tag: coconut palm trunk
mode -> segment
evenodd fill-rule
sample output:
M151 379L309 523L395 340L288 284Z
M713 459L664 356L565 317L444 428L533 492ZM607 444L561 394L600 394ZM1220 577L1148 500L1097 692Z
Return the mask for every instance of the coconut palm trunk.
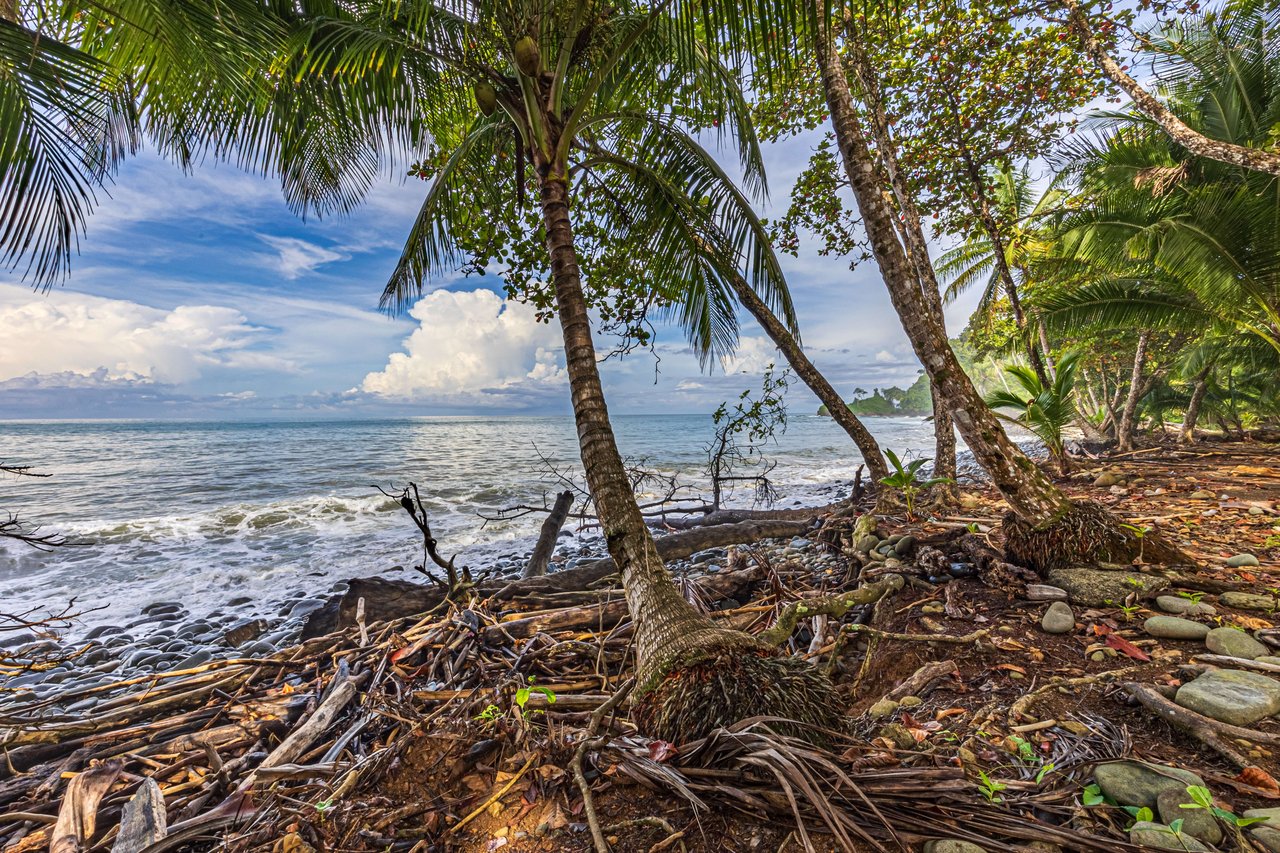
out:
M1186 444L1194 444L1196 440L1196 428L1203 402L1208 390L1208 377L1213 365L1207 365L1195 378L1192 394L1186 410L1180 434L1180 442Z
M781 352L797 375L819 399L835 422L847 433L859 450L872 478L876 483L890 474L879 444L861 421L849 408L832 385L809 359L795 338L742 277L736 276L730 281L740 302L757 321Z
M1139 336L1135 351L1129 387L1117 427L1118 448L1122 453L1134 450L1137 425L1137 411L1139 402L1145 389L1143 375L1146 363L1150 336L1149 331L1142 331Z
M602 387L573 234L565 170L537 162L544 227L583 466L608 549L622 577L627 604L635 626L637 691L633 715L643 732L675 742L697 737L718 726L763 713L823 726L832 725L838 705L830 681L802 661L760 643L746 633L719 627L693 608L678 589L664 565L638 507L613 432Z
M961 367L943 329L925 303L918 281L896 232L894 214L881 191L882 183L854 104L847 77L819 3L809 7L816 23L814 43L816 58L840 154L863 220L864 228L892 302L911 344L943 401L952 412L961 436L1012 508L1005 521L1009 557L1041 571L1078 562L1137 558L1140 545L1146 544L1146 559L1173 559L1179 555L1162 544L1153 549L1150 535L1144 544L1098 504L1074 503L1009 439Z

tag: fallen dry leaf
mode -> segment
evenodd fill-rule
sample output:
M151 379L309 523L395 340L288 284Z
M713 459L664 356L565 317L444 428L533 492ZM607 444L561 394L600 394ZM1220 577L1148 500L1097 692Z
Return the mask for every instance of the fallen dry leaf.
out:
M1127 640L1114 633L1106 634L1106 644L1117 651L1135 660L1142 662L1149 662L1151 657Z

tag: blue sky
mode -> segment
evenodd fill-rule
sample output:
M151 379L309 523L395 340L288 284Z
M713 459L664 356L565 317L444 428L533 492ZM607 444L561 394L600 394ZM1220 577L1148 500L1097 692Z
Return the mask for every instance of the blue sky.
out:
M304 222L287 211L276 183L221 164L207 164L188 174L146 153L126 164L91 220L69 283L40 294L14 274L0 272L0 418L245 418L568 412L568 398L557 326L537 324L524 306L503 304L494 278L440 279L406 317L390 318L377 311L377 300L428 185L389 176L353 216ZM854 388L911 383L918 369L872 262L850 271L846 261L803 250L799 259L783 258L809 355L847 397ZM659 373L651 356L638 354L601 365L612 411L710 413L719 402L757 384L764 365L779 358L759 328L744 316L739 354L704 374L674 328L659 328ZM818 137L814 135L765 148L772 198L781 207ZM797 384L787 399L796 411L811 411L818 403ZM948 311L949 330L958 332L973 305L969 298Z

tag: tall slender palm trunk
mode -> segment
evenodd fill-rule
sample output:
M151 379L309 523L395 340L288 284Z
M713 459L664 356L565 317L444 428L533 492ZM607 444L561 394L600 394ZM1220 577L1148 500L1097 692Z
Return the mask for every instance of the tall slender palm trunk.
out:
M1201 408L1208 389L1208 376L1212 369L1212 364L1206 366L1195 377L1193 389L1184 417L1180 435L1180 442L1186 444L1193 444L1196 440L1196 429Z
M1150 335L1149 331L1142 331L1139 336L1135 351L1129 387L1117 427L1118 449L1123 452L1133 451L1135 442L1137 425L1137 408L1145 389L1143 374L1146 364Z
M850 437L858 448L873 480L877 483L890 474L879 444L861 421L849 408L832 385L809 359L799 344L783 324L741 276L734 276L731 283L740 302L757 321L782 353L796 374L813 392L827 409L831 417Z
M673 742L701 736L714 728L760 713L823 726L831 725L837 705L830 682L813 667L760 643L746 633L716 626L685 599L667 571L637 504L612 429L603 392L573 235L567 184L561 171L539 162L540 201L558 313L564 339L566 364L583 466L608 549L621 575L627 604L635 626L637 689L633 715L644 732Z
M880 190L883 184L856 111L848 81L820 3L814 1L809 10L817 24L814 48L837 144L863 220L865 231L893 304L914 349L939 394L953 414L961 436L1012 508L1005 520L1009 557L1039 569L1100 559L1121 560L1137 557L1141 542L1098 504L1073 504L1032 461L1011 442L963 370L950 347L945 332L925 303L917 278L895 229L893 212ZM1154 560L1152 542L1148 536L1146 557Z

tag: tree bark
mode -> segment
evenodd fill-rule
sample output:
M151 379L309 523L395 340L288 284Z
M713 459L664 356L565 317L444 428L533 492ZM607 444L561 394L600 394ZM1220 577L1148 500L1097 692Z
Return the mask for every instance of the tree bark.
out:
M1056 379L1056 367L1046 325L1042 317L1037 314L1036 320L1038 335L1042 352L1044 356L1046 369L1051 379Z
M1150 333L1144 330L1139 336L1136 347L1129 388L1117 428L1118 449L1122 452L1133 451L1137 424L1137 412L1138 404L1146 386L1143 381L1143 373L1146 363Z
M896 147L884 109L878 78L855 36L853 17L846 12L845 21L846 31L851 34L849 41L854 70L867 102L872 133L890 185L901 214L895 221L918 281L924 302L945 334L945 318L940 288L930 256L921 218L913 196L899 168ZM947 478L954 481L957 475L955 429L952 415L945 401L931 382L931 395L935 440L934 476ZM941 484L936 488L941 503L954 503L957 498L957 489L954 482Z
M1208 378L1212 365L1207 365L1195 378L1193 390L1183 421L1180 437L1181 444L1194 444L1196 440L1195 432L1201 407L1208 390Z
M1034 525L1049 524L1073 508L1069 499L1011 442L958 363L948 343L945 332L926 303L916 275L897 236L893 213L880 191L882 183L854 107L847 79L819 4L814 3L813 14L819 24L815 38L816 57L842 161L861 212L866 233L893 304L916 353L971 451L1018 516Z
M735 275L730 281L739 300L758 322L785 357L796 374L813 392L827 409L832 418L850 437L858 448L873 479L877 482L890 474L879 444L861 421L849 408L831 384L809 359L795 339L743 277Z
M18 0L0 0L0 20L4 20L17 23L17 6Z
M1085 51L1102 72L1131 98L1135 107L1154 121L1176 142L1194 155L1258 171L1280 176L1280 152L1252 148L1210 138L1188 126L1153 95L1145 89L1121 67L1095 33L1077 0L1059 0L1067 11L1071 27L1081 39Z
M555 164L538 162L540 199L557 309L564 339L566 365L584 470L609 552L621 575L627 604L636 626L637 679L643 690L682 657L704 645L752 644L748 635L717 628L684 598L666 569L637 504L612 429L601 384L569 212L568 184L563 169L554 169Z
M523 570L522 577L528 578L545 575L561 529L565 522L573 502L574 495L571 490L559 492L551 511L542 526L539 537L528 563Z

